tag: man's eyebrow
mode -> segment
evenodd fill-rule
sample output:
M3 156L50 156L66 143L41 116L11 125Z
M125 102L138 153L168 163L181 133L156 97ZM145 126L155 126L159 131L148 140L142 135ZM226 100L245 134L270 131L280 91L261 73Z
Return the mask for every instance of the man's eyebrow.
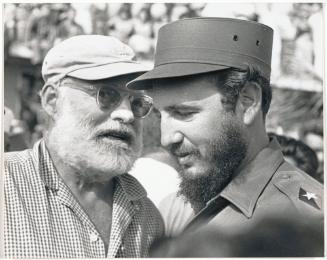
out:
M98 87L104 87L113 88L121 91L126 92L137 95L138 94L145 94L147 93L143 90L134 90L128 89L124 83L122 82L102 82L95 84L93 84L93 86Z
M168 111L181 110L195 110L199 109L197 105L195 104L179 104L175 105L171 105L164 108L164 110Z
M121 88L121 86L122 84L118 82L96 82L93 84L91 85L98 86L105 86L110 87Z

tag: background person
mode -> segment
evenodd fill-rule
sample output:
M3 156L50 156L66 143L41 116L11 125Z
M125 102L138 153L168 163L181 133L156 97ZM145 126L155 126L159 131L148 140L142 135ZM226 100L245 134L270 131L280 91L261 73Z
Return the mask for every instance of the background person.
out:
M12 111L9 108L5 107L4 108L4 144L4 152L6 152L10 150L10 139L11 133L12 121L14 120L14 116Z
M23 125L21 120L17 120L14 115L14 114L10 108L4 106L4 152L7 152L15 150L22 150L27 148L26 141L25 142L26 137L24 131Z
M307 145L299 140L290 137L278 135L273 133L267 134L271 137L275 137L280 145L285 159L286 160L300 169L307 173L314 178L320 182L319 176L317 174L318 164L318 160L314 150L313 150Z

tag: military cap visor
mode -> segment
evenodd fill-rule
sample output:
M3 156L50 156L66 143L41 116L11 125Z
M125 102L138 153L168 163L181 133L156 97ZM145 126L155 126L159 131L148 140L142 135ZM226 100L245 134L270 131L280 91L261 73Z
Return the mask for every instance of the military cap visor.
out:
M162 65L157 67L153 70L140 76L134 81L134 80L128 83L128 87L132 87L134 89L141 89L148 88L154 79L162 79L166 78L186 76L220 70L229 68L230 67L220 65L212 64L190 63L185 63L181 62L179 63L175 63Z
M153 80L158 79L177 77L192 75L232 68L246 69L249 65L259 70L263 76L270 79L270 69L272 49L273 30L268 26L255 22L229 18L195 18L179 20L163 26L159 31L156 49L154 69L144 74L127 84L130 89L145 89L150 87Z

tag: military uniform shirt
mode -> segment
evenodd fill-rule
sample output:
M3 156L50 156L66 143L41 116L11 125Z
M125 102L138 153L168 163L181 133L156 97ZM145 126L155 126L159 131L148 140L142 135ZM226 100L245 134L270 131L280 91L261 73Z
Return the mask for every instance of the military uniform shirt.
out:
M273 139L268 146L259 153L226 187L217 197L220 196L229 201L229 205L209 221L210 228L231 234L235 232L245 232L263 218L271 216L295 216L302 220L305 219L319 225L323 226L323 185L305 173L284 161L280 147L277 141ZM174 194L164 199L158 207L161 212L164 219L166 231L164 235L173 237L180 234L195 215L190 204ZM206 207L210 207L210 204L215 198L208 203Z
M33 149L5 154L5 184L4 189L5 195L4 246L5 257L18 258L76 258L119 257L146 257L151 243L158 237L162 235L163 225L161 217L158 211L147 197L144 189L132 176L125 174L116 178L114 193L111 230L108 252L105 256L105 245L94 225L56 171L46 148L44 141L40 141L35 144Z

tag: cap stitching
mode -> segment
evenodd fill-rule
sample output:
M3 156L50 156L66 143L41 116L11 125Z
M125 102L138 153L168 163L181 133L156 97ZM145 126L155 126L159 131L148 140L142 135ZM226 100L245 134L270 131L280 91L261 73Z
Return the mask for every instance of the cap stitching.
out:
M86 66L82 67L72 70L71 70L64 74L68 75L67 74L78 70L92 68L98 67L110 64L121 63L128 63L142 65L141 63L133 61L127 60L119 60L121 61L110 62L101 64ZM59 72L58 74L60 74Z

